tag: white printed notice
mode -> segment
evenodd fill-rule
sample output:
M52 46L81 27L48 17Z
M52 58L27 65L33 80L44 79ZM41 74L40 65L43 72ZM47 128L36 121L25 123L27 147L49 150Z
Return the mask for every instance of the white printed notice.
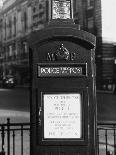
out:
M75 94L44 94L44 99L43 97L44 105L44 137L45 139L49 138L68 139L68 138L71 139L81 138L81 123L82 125L81 119L82 115L81 110L81 95L79 94L73 93Z

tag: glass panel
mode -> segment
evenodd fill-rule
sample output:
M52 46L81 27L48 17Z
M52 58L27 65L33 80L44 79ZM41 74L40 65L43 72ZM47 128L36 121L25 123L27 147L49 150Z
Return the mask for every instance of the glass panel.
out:
M81 110L81 94L76 93L72 94L67 93L65 94L44 94L43 98L44 104L44 138L64 138L62 139L68 138L70 139L81 138L81 115L82 117Z
M71 1L69 0L53 0L52 3L52 19L59 19L57 18L62 19L67 19L71 18Z

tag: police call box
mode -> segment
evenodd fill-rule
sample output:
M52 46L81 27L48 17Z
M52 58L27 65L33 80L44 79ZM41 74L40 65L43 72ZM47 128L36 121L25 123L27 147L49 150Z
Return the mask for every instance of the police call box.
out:
M77 29L76 25L74 25L73 21L69 19L65 20L67 16L60 14L58 15L63 18L63 22L59 18L56 25L53 20L44 30L33 32L29 40L30 60L31 81L30 98L30 105L31 137L30 141L31 151L30 149L32 155L96 155L96 107L95 74L95 36L87 32L83 31ZM56 0L53 5L54 9L58 5L62 5ZM53 16L54 21L58 13L54 12ZM63 4L68 6L66 0Z

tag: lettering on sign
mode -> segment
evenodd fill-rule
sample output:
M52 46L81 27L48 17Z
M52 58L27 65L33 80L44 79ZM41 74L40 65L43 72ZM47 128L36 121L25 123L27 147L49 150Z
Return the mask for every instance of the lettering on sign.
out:
M63 139L68 138L70 139L81 138L82 134L81 131L82 125L81 127L82 122L81 121L82 117L81 106L81 94L45 94L43 95L44 107L44 138L58 138Z
M80 64L82 65L72 66L60 66L62 67L58 66L50 66L38 65L38 77L50 77L55 76L55 77L70 76L86 76L86 64Z

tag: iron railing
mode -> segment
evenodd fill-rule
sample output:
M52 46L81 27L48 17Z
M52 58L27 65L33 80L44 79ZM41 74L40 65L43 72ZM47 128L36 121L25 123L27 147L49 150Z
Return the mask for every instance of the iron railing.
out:
M11 123L9 117L6 124L0 124L0 136L1 134L0 141L0 155L29 155L30 153L30 123ZM116 123L112 122L108 123L100 122L98 122L97 129L97 155L116 155Z
M116 122L105 122L107 123L103 122L99 122L97 128L97 144L98 142L97 149L98 155L116 155Z
M30 153L29 154L30 148L30 123L10 123L10 119L8 117L6 124L0 124L0 130L1 136L0 140L1 150L0 155L29 155Z

